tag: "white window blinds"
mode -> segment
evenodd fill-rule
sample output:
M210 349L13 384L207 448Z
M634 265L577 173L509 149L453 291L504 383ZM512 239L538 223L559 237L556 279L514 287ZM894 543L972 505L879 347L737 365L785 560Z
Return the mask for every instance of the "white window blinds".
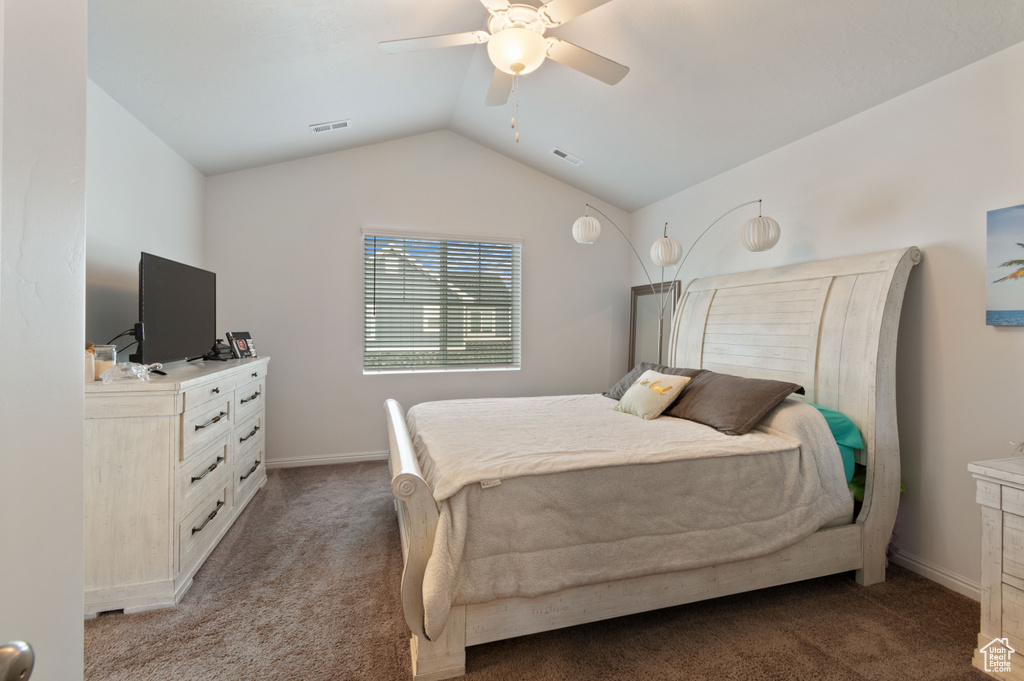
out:
M520 368L520 270L521 244L485 242L461 238L410 237L382 234L364 233L364 347L363 364L365 372L497 368Z

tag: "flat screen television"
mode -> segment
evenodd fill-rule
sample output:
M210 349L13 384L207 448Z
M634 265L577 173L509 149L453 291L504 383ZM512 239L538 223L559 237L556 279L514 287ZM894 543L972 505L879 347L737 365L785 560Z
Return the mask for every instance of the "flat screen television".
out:
M216 275L212 272L143 252L139 263L139 315L143 328L144 340L139 342L139 352L130 356L130 360L144 364L163 363L200 357L209 352L216 340Z

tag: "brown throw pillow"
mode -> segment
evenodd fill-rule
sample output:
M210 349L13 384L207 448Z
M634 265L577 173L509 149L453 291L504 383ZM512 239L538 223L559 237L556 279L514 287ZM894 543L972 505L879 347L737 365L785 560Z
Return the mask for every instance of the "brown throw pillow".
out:
M787 382L743 377L707 371L690 381L682 395L664 414L697 422L710 426L726 434L741 435L749 431L770 411L792 393L804 394L804 389L799 385Z
M706 372L702 369L676 368L648 362L642 362L629 372L612 387L604 396L620 401L626 392L646 370L652 370L664 374L694 378Z

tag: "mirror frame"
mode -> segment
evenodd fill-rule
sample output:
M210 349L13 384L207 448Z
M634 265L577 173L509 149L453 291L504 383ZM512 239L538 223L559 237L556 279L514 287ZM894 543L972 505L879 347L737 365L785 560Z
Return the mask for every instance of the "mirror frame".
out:
M681 284L680 280L652 284L633 286L631 290L629 350L628 359L628 369L632 370L636 365L637 333L637 315L639 299L645 296L657 296L668 291L670 299L667 307L665 321L669 322L665 324L661 330L661 341L662 357L659 357L658 364L664 364L664 352L670 337L671 321L681 294Z

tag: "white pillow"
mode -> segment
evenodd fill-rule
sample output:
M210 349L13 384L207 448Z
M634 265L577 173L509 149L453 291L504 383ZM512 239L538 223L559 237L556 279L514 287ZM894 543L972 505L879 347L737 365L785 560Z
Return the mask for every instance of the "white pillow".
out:
M616 406L614 410L635 415L647 420L653 419L660 415L679 395L682 389L691 379L690 377L662 374L651 370L644 372L626 392Z

